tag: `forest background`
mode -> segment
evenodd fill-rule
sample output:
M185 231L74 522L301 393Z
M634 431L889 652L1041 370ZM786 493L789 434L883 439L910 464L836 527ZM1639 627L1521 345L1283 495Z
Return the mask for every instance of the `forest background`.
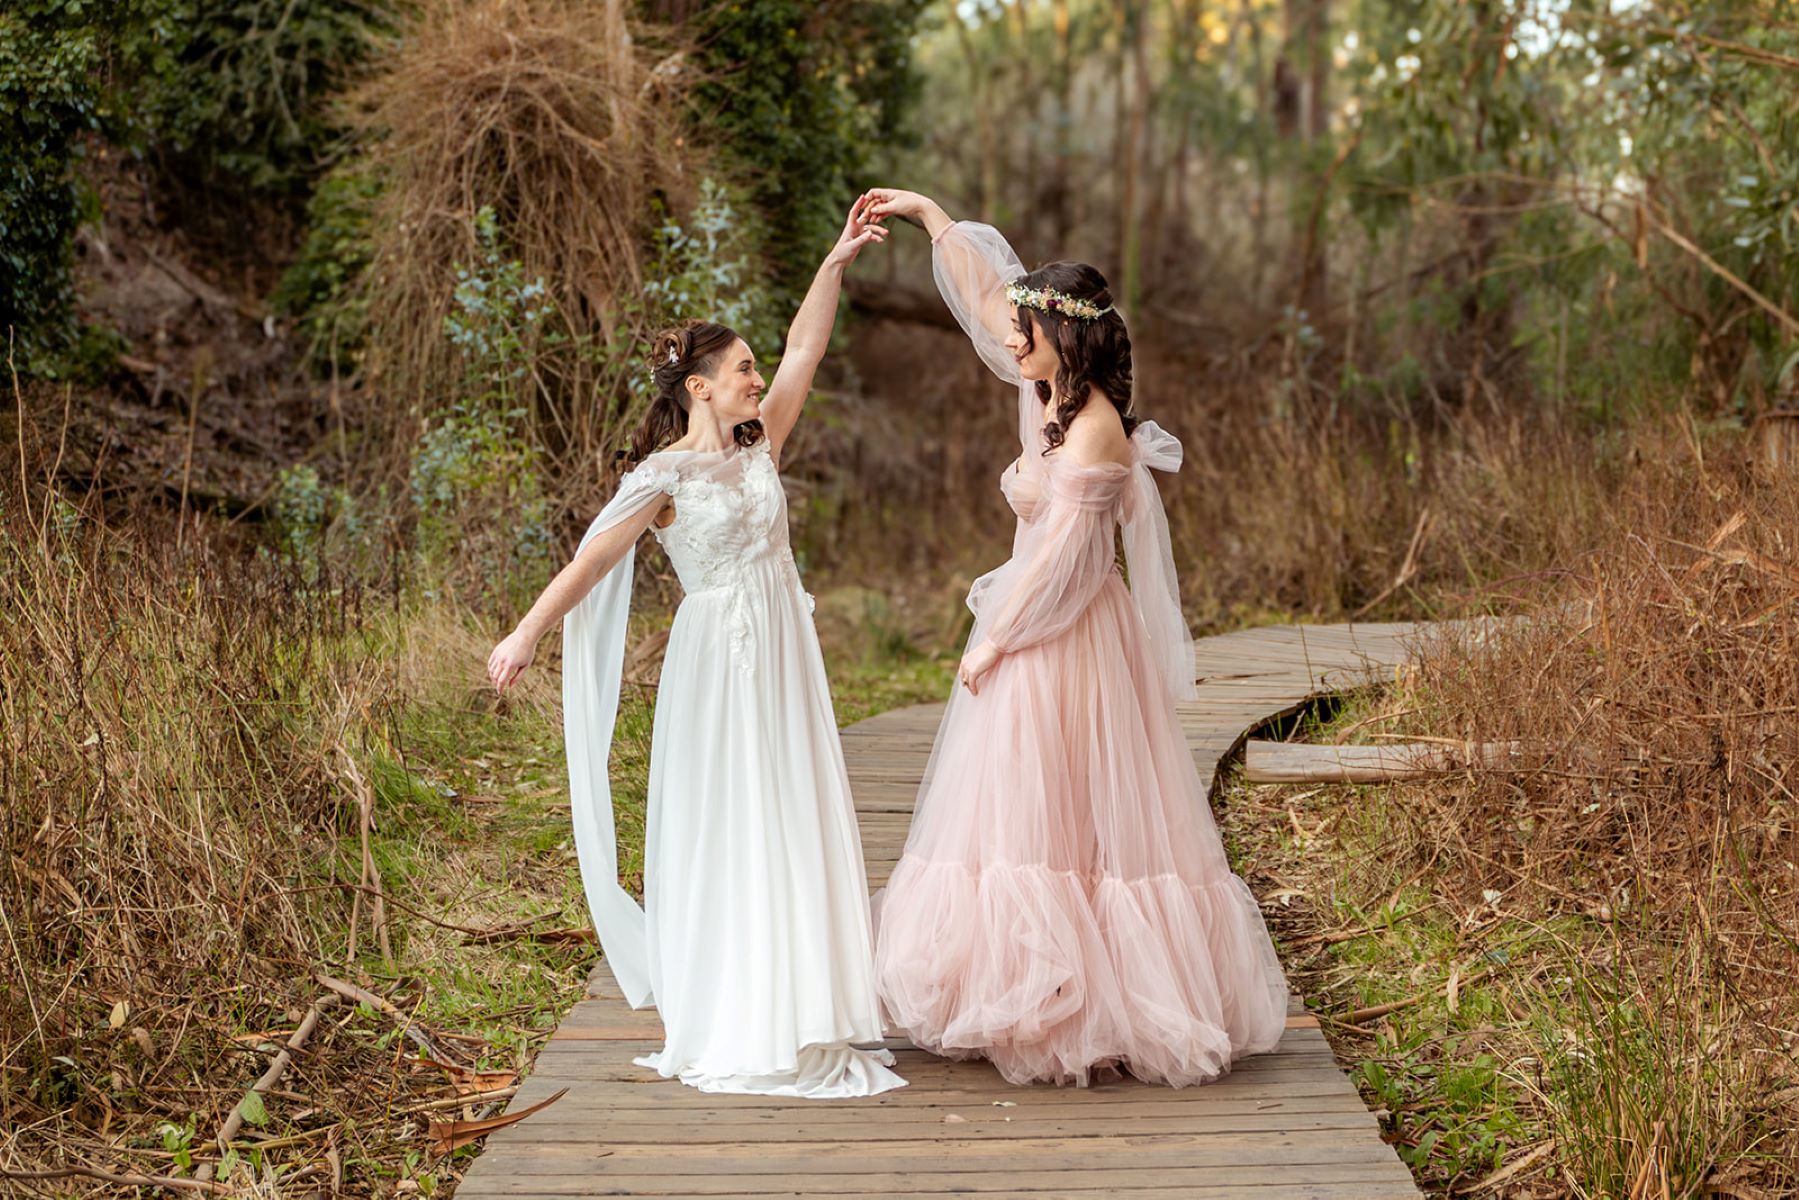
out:
M1164 484L1190 618L1201 633L1263 620L1528 615L1501 637L1439 647L1392 689L1294 733L1542 742L1555 756L1534 773L1478 770L1390 789L1233 789L1228 821L1242 868L1270 905L1290 966L1426 1187L1565 1195L1779 1195L1799 1177L1795 869L1795 432L1799 399L1799 20L1786 4L1373 0L13 0L0 14L0 313L12 375L0 517L1 721L0 1169L55 1191L143 1176L379 1195L451 1187L468 1155L446 1123L501 1103L590 957L564 824L554 654L509 703L483 691L480 664L603 503L646 397L648 332L692 315L733 323L766 360L850 201L867 185L911 186L1009 234L1024 260L1086 258L1111 278L1136 344L1137 408L1185 441L1187 466ZM1004 556L1011 530L996 488L1009 412L932 293L925 238L905 230L852 270L837 341L786 463L796 550L818 606L842 720L942 694L967 624L966 583ZM655 667L678 586L655 553L644 556L616 769L626 838L638 837ZM249 1086L315 1008L331 1014L272 1092Z

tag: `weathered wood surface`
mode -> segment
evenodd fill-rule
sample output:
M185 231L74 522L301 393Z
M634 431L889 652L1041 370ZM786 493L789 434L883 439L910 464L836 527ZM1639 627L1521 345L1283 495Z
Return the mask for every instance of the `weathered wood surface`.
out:
M1245 744L1243 778L1249 783L1374 782L1408 779L1465 769L1470 766L1495 767L1524 762L1525 749L1519 742L1447 742L1331 745L1250 740Z
M633 1065L632 1058L660 1048L657 1014L628 1008L603 964L542 1052L508 1109L518 1111L566 1087L568 1094L545 1111L492 1135L458 1190L464 1197L599 1196L714 1197L843 1196L905 1199L975 1192L984 1197L1263 1200L1400 1200L1420 1193L1295 996L1286 1036L1275 1052L1247 1060L1215 1084L1178 1090L1124 1081L1085 1088L1011 1087L983 1062L948 1062L891 1039L908 1087L869 1099L826 1102L704 1094ZM1276 626L1202 639L1195 648L1199 698L1180 707L1183 724L1201 771L1212 780L1253 728L1320 695L1381 680L1407 658L1413 625ZM842 733L873 888L882 886L897 860L942 709L933 705L893 711L859 723Z

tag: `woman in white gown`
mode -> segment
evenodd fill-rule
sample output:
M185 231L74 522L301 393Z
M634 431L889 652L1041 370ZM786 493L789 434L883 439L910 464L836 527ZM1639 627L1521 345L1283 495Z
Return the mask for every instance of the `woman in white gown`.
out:
M642 459L589 529L577 554L489 659L489 676L503 690L531 662L537 642L558 618L564 621L564 708L574 830L589 904L603 951L630 1004L660 1008L665 1048L638 1063L706 1091L826 1098L870 1095L902 1085L885 1050L857 1048L883 1039L873 968L869 903L861 845L810 604L791 556L779 462L831 333L844 267L887 231L864 222L860 198L791 325L785 357L765 395L750 347L726 327L698 321L658 337L652 366L658 395L639 441L639 453L674 436L672 444ZM654 717L642 910L619 884L606 768L616 711L635 540L653 527L686 591L667 643Z

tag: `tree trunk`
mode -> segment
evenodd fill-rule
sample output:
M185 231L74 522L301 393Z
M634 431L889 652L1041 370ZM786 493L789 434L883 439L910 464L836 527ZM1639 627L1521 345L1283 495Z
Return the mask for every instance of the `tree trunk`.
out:
M967 67L970 94L975 116L979 154L977 173L979 188L979 218L990 223L996 210L998 177L997 152L997 126L990 102L987 74L984 70L970 31L955 0L946 0Z
M1140 290L1141 226L1140 216L1142 183L1149 151L1147 140L1150 99L1150 85L1145 15L1138 0L1119 0L1121 47L1120 82L1122 86L1124 69L1123 56L1127 49L1134 77L1121 164L1121 189L1118 263L1121 287L1115 294L1121 297L1127 311L1133 311Z
M1018 42L1012 56L1019 66L1021 95L1030 114L1030 127L1022 131L1025 141L1024 186L1024 202L1023 211L1034 216L1040 203L1040 135L1038 130L1042 109L1041 98L1037 92L1033 69L1034 56L1031 45L1027 3L1015 3L1012 8L1017 28Z
M1053 15L1056 45L1055 144L1049 205L1054 246L1052 253L1061 254L1071 232L1071 200L1069 131L1072 119L1072 87L1073 73L1071 23L1068 0L1054 0Z

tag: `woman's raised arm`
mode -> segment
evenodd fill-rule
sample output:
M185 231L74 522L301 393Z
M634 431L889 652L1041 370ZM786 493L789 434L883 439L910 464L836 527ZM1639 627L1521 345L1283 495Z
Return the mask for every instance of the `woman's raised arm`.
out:
M777 462L783 445L796 424L811 387L818 366L827 349L835 322L843 272L867 243L883 241L889 232L869 220L865 211L866 194L854 203L839 238L820 266L789 330L785 350L779 367L761 403L761 421Z

